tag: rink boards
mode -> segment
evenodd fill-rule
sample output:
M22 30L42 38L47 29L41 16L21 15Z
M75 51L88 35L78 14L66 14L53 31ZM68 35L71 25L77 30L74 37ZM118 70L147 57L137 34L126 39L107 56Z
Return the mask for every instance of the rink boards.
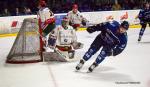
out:
M4 34L0 34L0 38L7 37L16 36L18 34L16 33L12 33L6 34L8 33ZM133 29L139 29L141 27L138 23L138 25L130 25L130 28ZM79 31L85 31L87 29L85 28L79 28L78 32Z

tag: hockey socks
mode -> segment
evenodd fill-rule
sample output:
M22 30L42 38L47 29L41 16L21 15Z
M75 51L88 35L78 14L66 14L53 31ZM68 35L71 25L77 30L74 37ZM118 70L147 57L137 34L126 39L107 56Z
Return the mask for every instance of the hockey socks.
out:
M141 41L142 36L139 36L138 41Z
M144 33L145 29L146 28L141 28L139 35L138 41L141 41L141 39Z

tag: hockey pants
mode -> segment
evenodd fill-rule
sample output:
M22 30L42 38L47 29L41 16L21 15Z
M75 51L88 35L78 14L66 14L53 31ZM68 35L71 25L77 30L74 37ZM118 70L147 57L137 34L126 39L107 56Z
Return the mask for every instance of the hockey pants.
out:
M103 42L101 38L98 37L100 36L97 36L93 43L91 45L89 49L85 54L83 57L84 60L86 61L90 59L101 47L103 47L100 53L96 59L95 61L98 65L99 64L105 59L105 57L110 55L111 48L108 46L104 46Z

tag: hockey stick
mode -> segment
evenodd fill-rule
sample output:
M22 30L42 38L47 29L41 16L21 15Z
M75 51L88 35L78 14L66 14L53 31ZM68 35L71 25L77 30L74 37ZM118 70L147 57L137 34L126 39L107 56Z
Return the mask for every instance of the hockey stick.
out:
M64 62L68 61L66 59L67 57L56 48L54 50L58 55L62 57L63 58L59 59L60 61Z

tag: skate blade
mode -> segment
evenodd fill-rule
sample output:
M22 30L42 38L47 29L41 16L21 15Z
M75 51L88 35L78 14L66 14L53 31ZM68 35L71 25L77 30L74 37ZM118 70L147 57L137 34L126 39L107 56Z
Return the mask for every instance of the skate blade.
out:
M93 72L88 70L86 73L91 73Z
M79 72L81 70L76 70L75 68L74 72Z

